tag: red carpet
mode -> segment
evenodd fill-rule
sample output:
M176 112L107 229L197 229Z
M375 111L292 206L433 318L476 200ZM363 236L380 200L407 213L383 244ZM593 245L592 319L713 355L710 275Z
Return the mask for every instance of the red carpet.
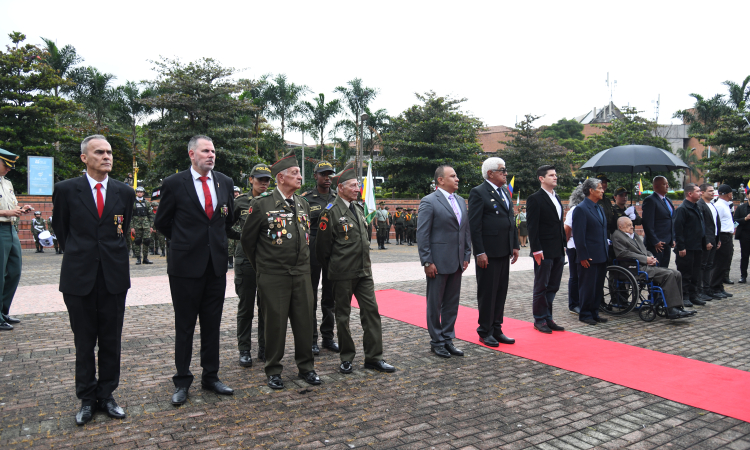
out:
M747 403L750 393L750 373L739 370L569 332L553 332L552 336L535 331L531 323L505 317L502 332L516 339L515 345L501 345L497 350L648 393L670 400L738 419L750 422L750 408ZM376 291L380 315L426 328L425 297L396 290ZM481 346L476 332L478 311L460 305L455 329L457 338ZM425 346L430 339L425 332ZM685 385L685 380L690 380L689 387Z

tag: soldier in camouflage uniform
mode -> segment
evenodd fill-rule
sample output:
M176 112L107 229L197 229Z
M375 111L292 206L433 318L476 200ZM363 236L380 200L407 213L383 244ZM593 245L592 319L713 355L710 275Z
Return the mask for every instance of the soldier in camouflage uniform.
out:
M154 241L153 246L154 251L153 254L155 255L159 255L159 250L161 250L161 256L164 257L165 255L166 240L164 235L162 233L155 229L151 236ZM159 205L159 201L152 201L151 204L152 208L152 212L155 218Z
M143 264L154 264L148 258L148 248L151 241L151 234L153 231L153 215L151 205L144 198L145 191L143 187L136 188L136 199L133 210L133 217L131 221L131 233L135 233L134 248L134 252L136 259L136 265L141 265L141 247L142 243L146 250L143 255Z
M234 239L228 239L228 269L234 269L234 257L237 247L238 241ZM240 187L235 185L234 188L234 196L235 200L240 196L241 192ZM233 231L241 232L241 226L238 221L233 227Z
M54 247L56 254L61 254L62 252L60 251L57 238L55 237L55 233L52 224L52 216L50 216L47 220L47 226L48 230L53 237Z
M36 247L36 253L43 253L44 251L42 246L39 241L39 234L46 230L46 224L44 220L41 216L41 211L34 211L34 218L31 222L31 229L35 243Z

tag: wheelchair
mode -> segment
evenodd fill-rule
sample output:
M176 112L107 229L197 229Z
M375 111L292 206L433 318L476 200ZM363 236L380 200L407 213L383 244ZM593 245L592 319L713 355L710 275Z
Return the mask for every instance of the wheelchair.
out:
M600 305L600 311L617 316L626 314L637 309L639 317L646 322L652 322L657 316L666 317L667 313L666 297L661 287L656 285L649 277L647 272L641 270L639 261L630 259L615 259L612 266L607 266L604 287L604 297Z

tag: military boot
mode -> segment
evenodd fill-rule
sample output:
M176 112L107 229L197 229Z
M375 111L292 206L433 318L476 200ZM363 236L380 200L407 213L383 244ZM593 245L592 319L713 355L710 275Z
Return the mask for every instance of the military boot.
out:
M141 260L140 256L137 256L136 259L136 265L140 265L141 264Z
M234 258L233 256L229 256L228 259L228 267L229 269L233 269L234 267L233 262Z
M165 254L165 249L162 249L161 252L161 256L163 257L167 256Z
M148 256L146 253L143 258L143 264L152 264L154 263L149 260L148 261Z

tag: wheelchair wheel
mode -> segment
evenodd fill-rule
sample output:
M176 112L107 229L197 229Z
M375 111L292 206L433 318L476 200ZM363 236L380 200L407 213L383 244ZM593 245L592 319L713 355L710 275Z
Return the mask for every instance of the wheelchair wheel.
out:
M655 319L657 314L655 308L649 305L650 306L645 306L640 309L638 314L641 319L646 322L650 322L654 320Z
M664 305L660 303L657 303L654 308L655 310L656 315L660 317L666 317L666 309Z
M600 306L600 310L612 315L623 315L633 310L638 302L640 289L637 281L632 273L623 267L614 265L607 267L606 272L604 286L604 296Z

